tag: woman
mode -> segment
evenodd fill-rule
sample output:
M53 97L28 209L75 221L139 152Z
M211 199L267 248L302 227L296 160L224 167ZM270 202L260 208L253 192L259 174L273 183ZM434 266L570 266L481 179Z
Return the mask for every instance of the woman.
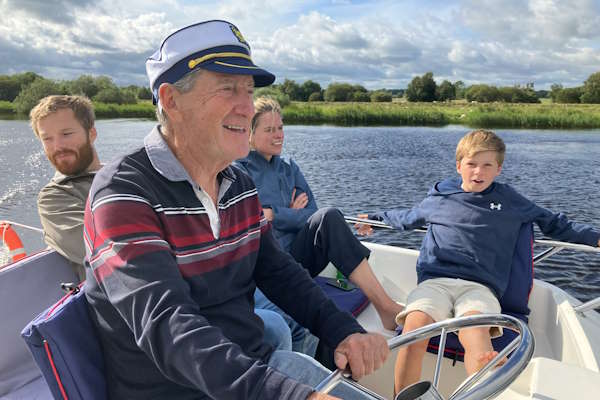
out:
M318 275L330 261L351 281L360 287L375 307L385 328L395 329L395 317L403 308L388 296L373 273L367 259L371 252L358 241L347 225L340 211L334 208L318 209L314 196L299 167L293 160L280 158L284 140L283 125L280 106L274 99L261 97L254 100L255 114L252 120L250 137L251 151L248 157L239 161L255 182L265 217L272 223L275 235L284 249L306 268L313 277Z

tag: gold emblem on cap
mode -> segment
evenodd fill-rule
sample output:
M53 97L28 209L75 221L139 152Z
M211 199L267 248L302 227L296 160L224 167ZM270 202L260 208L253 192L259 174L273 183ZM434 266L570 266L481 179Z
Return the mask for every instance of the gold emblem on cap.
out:
M239 41L247 46L249 46L245 39L244 38L241 33L235 26L231 25L230 26L230 27L233 33Z

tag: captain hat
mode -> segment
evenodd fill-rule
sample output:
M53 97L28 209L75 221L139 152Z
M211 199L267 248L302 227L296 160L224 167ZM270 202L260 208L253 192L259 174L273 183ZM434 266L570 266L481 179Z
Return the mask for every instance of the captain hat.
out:
M268 86L274 82L275 76L271 73L255 65L252 60L250 47L236 26L226 21L218 20L212 20L194 24L183 28L173 33L164 39L160 47L146 62L146 69L153 95L154 104L158 99L158 89L162 83L174 83L190 72L198 68L228 74L251 75L253 76L256 87Z

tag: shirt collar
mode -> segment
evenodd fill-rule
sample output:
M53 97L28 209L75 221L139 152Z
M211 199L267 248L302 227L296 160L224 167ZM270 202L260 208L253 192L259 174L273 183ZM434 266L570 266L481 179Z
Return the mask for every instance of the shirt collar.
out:
M257 151L255 150L251 150L248 157L254 160L268 164L273 164L273 165L278 162L276 161L279 160L280 156L276 155L272 156L270 161L269 159L269 161Z
M173 181L187 181L194 187L198 186L193 180L180 162L173 153L164 139L160 131L160 125L156 125L153 129L144 139L144 146L153 167L157 171L168 180ZM231 181L235 181L236 176L231 167L229 166L219 173L219 178L225 178Z
M97 170L91 171L86 171L73 175L66 175L57 170L56 170L54 175L52 179L52 181L58 184L63 184L70 180L88 176L93 176L96 174Z

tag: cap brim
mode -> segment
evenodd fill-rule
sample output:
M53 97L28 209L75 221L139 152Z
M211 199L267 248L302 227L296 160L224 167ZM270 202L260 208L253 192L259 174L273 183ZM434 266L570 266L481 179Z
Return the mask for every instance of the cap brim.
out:
M262 87L270 85L275 81L275 75L255 65L249 60L242 58L228 58L224 59L215 59L197 66L200 68L216 72L228 74L247 75L252 75L255 82L255 87Z

